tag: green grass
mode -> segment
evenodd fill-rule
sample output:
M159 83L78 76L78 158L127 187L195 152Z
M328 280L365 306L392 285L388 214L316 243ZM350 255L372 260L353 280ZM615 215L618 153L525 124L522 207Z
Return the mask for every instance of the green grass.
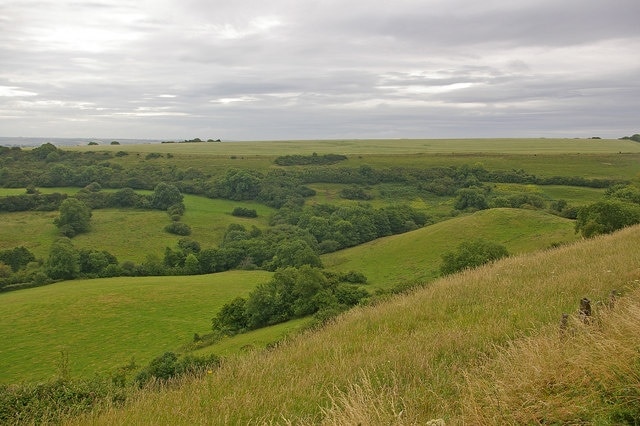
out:
M97 372L107 372L128 363L133 357L138 365L144 365L154 357L168 351L174 351L193 340L194 333L205 334L210 331L210 320L222 305L235 297L245 295L258 284L267 281L272 274L262 271L233 271L211 275L168 277L119 278L71 281L35 288L0 294L0 304L3 308L3 320L0 326L0 383L43 380L53 377L57 371L61 351L68 353L71 375L88 377Z
M511 254L515 254L544 249L555 243L573 242L577 239L572 221L538 211L518 209L491 209L445 221L411 232L379 239L362 245L322 256L322 261L327 268L345 271L353 270L365 272L372 287L389 288L399 284L433 279L438 276L442 253L453 250L463 241L475 238L482 238L505 245Z
M0 212L0 249L9 249L20 246L24 246L34 253L37 258L46 258L51 244L59 234L58 229L52 222L58 216L58 212L11 212L13 213Z
M244 295L260 280L266 281L269 274L262 272L230 272L221 274L182 277L132 278L64 282L49 286L0 295L0 303L6 307L5 328L0 330L0 338L9 343L0 355L7 363L4 380L35 379L54 372L59 350L68 350L74 373L86 375L101 367L103 360L108 368L124 364L133 356L141 363L165 350L173 350L189 342L194 333L207 334L210 321L221 305L238 296ZM431 280L437 275L441 253L454 248L466 238L481 237L505 244L513 254L547 248L551 243L575 240L572 222L540 212L510 209L495 209L457 218L404 234L380 239L364 245L323 256L323 261L330 269L362 271L369 279L370 289L391 287L408 282ZM263 329L222 341L201 351L207 353L231 354L241 352L249 346L262 347L303 326L306 319ZM44 360L43 364L35 365L28 354ZM78 246L89 242L74 240ZM94 235L106 235L98 229ZM97 336L109 343L100 343ZM135 246L135 242L128 241L127 245Z

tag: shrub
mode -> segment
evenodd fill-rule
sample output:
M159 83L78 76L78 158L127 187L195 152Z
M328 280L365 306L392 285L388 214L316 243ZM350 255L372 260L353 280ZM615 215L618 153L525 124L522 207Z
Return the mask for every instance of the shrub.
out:
M190 226L182 222L179 222L175 221L164 227L165 231L176 235L187 236L191 234L191 230Z
M239 217L243 217L256 218L258 215L256 210L242 207L238 207L234 208L231 214L234 216Z
M205 371L219 366L220 358L213 354L205 357L200 357L189 355L180 360L176 354L172 352L165 352L164 354L153 359L147 367L139 372L135 379L139 386L143 386L152 380L166 381L172 378L187 374L199 374Z
M578 211L575 227L576 232L580 232L582 236L586 238L602 234L610 233L628 226L640 223L640 206L634 204L613 200L596 202L590 205L581 207Z
M443 275L451 274L466 269L473 268L492 261L508 256L508 250L502 245L481 239L477 239L470 241L466 241L459 245L456 251L444 253L442 257L443 261L440 270Z

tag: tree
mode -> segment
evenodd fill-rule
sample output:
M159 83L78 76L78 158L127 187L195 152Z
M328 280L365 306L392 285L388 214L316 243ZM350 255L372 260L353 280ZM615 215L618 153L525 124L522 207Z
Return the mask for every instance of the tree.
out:
M60 216L54 220L55 225L59 228L64 235L70 238L80 233L87 232L90 228L91 210L81 201L75 198L66 198L61 204L59 209L60 213Z
M594 203L590 205L581 207L578 211L575 226L576 232L580 232L583 237L587 238L598 235L610 233L628 226L640 223L640 206L616 200L608 200Z
M497 243L491 242L481 239L478 239L470 241L466 241L460 244L456 251L444 253L442 257L443 261L440 270L443 275L451 274L462 270L479 266L486 263L500 259L509 255L507 250L504 246Z
M246 298L238 297L225 305L224 305L218 313L212 320L212 327L214 331L219 331L224 334L231 336L243 332L248 326L245 310Z
M0 262L1 262L11 267L12 271L15 272L23 268L30 262L35 260L34 254L30 252L26 247L21 246L12 249L4 250L0 251Z
M130 188L123 188L113 193L111 198L113 206L118 207L134 207L138 205L140 196L136 194L134 190Z
M48 276L53 279L72 279L77 277L80 271L79 257L79 253L74 247L70 239L66 237L63 237L56 240L52 245L49 252L49 256L45 266L45 269Z
M185 259L184 268L184 270L185 274L190 275L195 275L200 273L200 267L198 258L193 253L189 253Z
M176 235L187 236L191 234L191 227L187 224L180 222L173 222L165 226L165 231Z
M319 256L309 245L305 240L294 240L292 241L284 242L279 245L278 246L272 261L269 266L269 269L274 270L280 267L289 267L287 266L299 267L306 265L317 267L322 267L322 263Z
M177 187L173 185L163 182L157 184L151 197L151 204L154 209L167 210L171 206L175 204L181 203L183 200L183 196Z
M462 188L456 192L456 197L454 205L455 209L460 210L465 210L469 209L482 210L488 208L488 204L483 190L479 188Z

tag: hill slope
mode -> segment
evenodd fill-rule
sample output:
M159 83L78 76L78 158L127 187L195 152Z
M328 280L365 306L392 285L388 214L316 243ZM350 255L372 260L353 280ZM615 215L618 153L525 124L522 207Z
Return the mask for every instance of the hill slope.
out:
M203 378L187 380L180 386L157 392L142 392L134 402L123 409L114 408L91 419L83 418L79 422L95 421L100 424L260 424L270 422L304 424L425 424L429 419L444 418L448 424L459 424L474 418L464 402L468 380L478 366L489 362L501 352L500 347L542 330L558 336L557 325L562 312L574 312L581 297L587 296L594 301L606 299L612 288L631 294L640 284L640 227L633 227L612 235L536 253L508 258L494 264L436 281L412 294L395 297L382 304L352 310L321 330L298 337L269 352L258 352L227 362L217 371ZM575 410L585 410L566 400L563 413L540 413L539 421L564 423L576 419ZM597 408L608 405L604 397L581 418L582 423L597 420ZM636 349L634 359L624 361L633 365L640 360ZM501 407L506 412L517 410L517 406ZM626 387L640 387L638 382Z
M258 284L269 280L271 274L264 271L232 271L218 274L176 277L129 277L68 281L41 287L0 294L0 303L3 308L3 320L0 324L0 384L43 380L55 376L62 350L68 355L70 372L75 376L89 377L98 372L108 372L128 363L133 357L138 365L145 365L154 357L190 342L195 333L205 334L210 331L210 320L222 305L237 296L244 296Z
M511 254L529 252L545 248L555 243L562 243L574 241L578 238L575 233L573 221L539 211L519 209L499 208L479 211L471 215L461 216L407 233L383 238L358 246L322 256L322 260L326 267L344 271L352 270L363 271L367 276L372 286L387 288L406 282L421 281L437 277L442 253L455 249L462 241L477 238L482 238L505 245Z

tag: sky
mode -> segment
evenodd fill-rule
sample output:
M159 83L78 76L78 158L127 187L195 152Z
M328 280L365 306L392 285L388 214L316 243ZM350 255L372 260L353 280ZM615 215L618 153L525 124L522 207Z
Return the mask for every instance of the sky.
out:
M131 138L168 140L203 139L241 140L508 137L619 137L640 133L640 0L631 0L205 0L0 0L0 136L44 137Z

